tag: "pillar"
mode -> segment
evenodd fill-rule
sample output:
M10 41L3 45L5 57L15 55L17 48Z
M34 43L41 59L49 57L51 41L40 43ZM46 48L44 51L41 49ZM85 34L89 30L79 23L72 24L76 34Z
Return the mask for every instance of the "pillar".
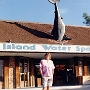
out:
M31 87L35 87L35 82L34 69L34 60L32 59L29 60L29 66L30 64L29 68L30 72L30 85Z
M29 70L29 57L27 60L27 87L29 87L29 79L30 81L29 77L29 73L30 75Z
M4 89L8 89L9 87L9 57L5 57L3 58L4 62L4 76L3 74L4 78Z
M11 89L15 88L15 61L14 57L10 57L9 60L9 89Z
M16 88L20 88L20 72L19 65L20 61L19 57L15 57L15 63L16 75L15 74L16 78Z
M83 62L84 68L84 76L87 76L88 74L88 69L87 62L88 58L86 57L84 57L84 64Z
M79 69L78 82L79 85L82 85L83 84L82 80L83 82L83 62L82 58L79 58L78 63Z
M78 84L78 78L79 72L78 61L78 57L74 57L74 63L75 73L76 79L75 80L75 84Z

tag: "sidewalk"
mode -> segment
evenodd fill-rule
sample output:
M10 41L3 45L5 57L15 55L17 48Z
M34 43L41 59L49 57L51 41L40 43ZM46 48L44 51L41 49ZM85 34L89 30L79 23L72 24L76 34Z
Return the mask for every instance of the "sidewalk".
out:
M51 90L90 90L90 85L78 85L74 86L55 86L51 87ZM23 88L23 89L36 90L42 90L42 88L40 87L35 87L33 88ZM22 89L17 89L20 90ZM14 89L13 88L13 90L14 90Z
M90 85L78 85L74 86L55 86L51 87L51 90L90 90ZM42 88L40 87L36 87L30 88L32 87L28 88L30 87L26 88L17 89L18 90L24 89L25 90L25 89L34 90L42 90ZM8 90L10 89L6 89L4 90ZM16 89L12 89L15 90L16 90Z

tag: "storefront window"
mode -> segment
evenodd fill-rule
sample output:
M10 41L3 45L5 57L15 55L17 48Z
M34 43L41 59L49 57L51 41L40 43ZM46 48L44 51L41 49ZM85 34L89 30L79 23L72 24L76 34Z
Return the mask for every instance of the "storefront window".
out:
M39 69L40 61L38 59L36 63L35 61L35 76L37 77L41 77L40 70Z
M29 85L29 79L30 81L29 76L29 59L27 58L22 57L21 59L20 57L20 87L23 88L24 87L28 87Z
M90 61L87 62L88 70L88 75L90 75Z
M0 82L4 81L3 80L3 65L2 67L3 63L1 59L0 61Z
M24 63L20 62L20 73L24 73Z
M3 87L3 60L0 60L0 89L4 88Z
M27 60L25 60L21 59L20 62L20 73L26 73L27 71Z
M24 74L22 74L21 77L21 81L24 81ZM27 81L27 75L25 73L25 81Z

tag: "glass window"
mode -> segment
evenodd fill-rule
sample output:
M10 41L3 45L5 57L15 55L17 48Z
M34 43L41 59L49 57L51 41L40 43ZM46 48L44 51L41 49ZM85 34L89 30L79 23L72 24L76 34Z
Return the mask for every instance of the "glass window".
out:
M87 62L88 71L88 75L90 75L90 61Z
M0 81L3 81L3 62L4 61L0 60Z
M24 60L20 60L20 73L24 73Z

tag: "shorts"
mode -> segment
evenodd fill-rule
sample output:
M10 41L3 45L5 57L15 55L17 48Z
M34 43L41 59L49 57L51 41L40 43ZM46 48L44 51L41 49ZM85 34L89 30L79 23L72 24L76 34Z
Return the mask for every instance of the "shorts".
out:
M43 87L50 86L52 86L53 81L54 80L50 77L43 76L42 79L42 83Z

